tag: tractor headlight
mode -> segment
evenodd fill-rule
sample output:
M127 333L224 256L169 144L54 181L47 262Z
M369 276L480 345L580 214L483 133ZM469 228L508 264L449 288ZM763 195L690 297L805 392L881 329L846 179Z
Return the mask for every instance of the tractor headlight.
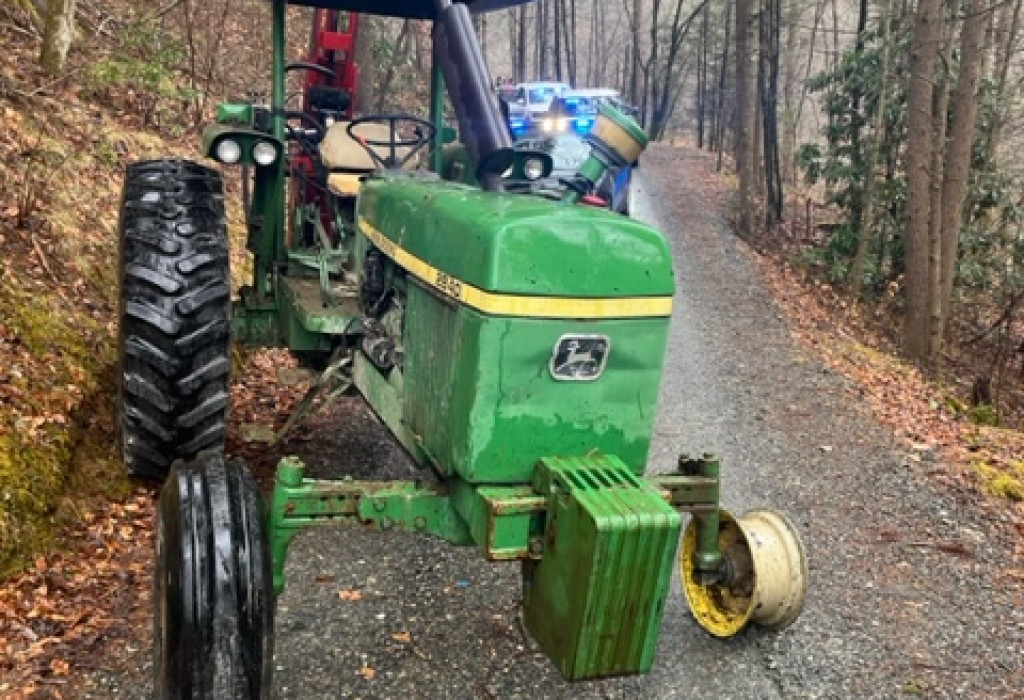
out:
M554 127L554 119L547 118L542 120L541 125L541 129L544 131L551 131Z
M273 164L277 158L277 148L271 143L267 141L259 141L253 147L252 152L252 156L257 165L266 167Z
M523 173L527 180L535 180L540 178L544 172L544 164L542 160L535 158L528 158L523 164Z
M233 164L239 162L242 152L241 147L237 141L230 139L223 139L217 145L215 151L216 158L221 162L227 164Z

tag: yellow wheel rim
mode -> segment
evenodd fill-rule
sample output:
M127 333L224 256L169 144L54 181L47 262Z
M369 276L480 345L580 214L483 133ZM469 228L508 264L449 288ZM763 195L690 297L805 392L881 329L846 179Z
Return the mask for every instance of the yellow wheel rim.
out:
M750 576L744 576L737 586L721 584L708 586L699 585L694 576L694 555L697 545L697 530L696 519L691 519L684 534L680 558L680 569L683 589L692 614L698 623L712 635L724 638L737 634L748 623L753 607L753 589L754 579L752 566L746 568ZM720 510L719 543L724 555L735 561L749 561L749 554L744 535L733 517L724 510Z
M796 621L803 609L808 577L805 551L796 528L783 514L763 509L748 512L738 520L723 510L719 511L719 546L730 567L730 582L706 586L699 585L694 576L694 556L697 546L697 520L691 519L684 534L680 566L683 587L691 612L699 624L716 637L730 637L738 633L749 621L768 629L781 629Z

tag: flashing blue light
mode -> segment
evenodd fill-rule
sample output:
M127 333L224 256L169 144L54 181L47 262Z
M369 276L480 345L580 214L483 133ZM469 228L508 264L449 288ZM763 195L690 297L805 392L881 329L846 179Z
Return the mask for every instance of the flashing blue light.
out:
M592 120L588 119L577 119L574 123L574 129L577 133L582 135L590 132L593 124Z

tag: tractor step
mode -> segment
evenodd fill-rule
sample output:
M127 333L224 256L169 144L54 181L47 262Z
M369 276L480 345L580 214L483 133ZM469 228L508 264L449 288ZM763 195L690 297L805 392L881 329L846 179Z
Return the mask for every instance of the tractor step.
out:
M572 680L649 671L652 663L679 537L681 518L658 490L633 474L621 460L612 456L541 459L535 474L533 489L548 496L547 521L542 560L524 563L525 622L530 633L567 679Z

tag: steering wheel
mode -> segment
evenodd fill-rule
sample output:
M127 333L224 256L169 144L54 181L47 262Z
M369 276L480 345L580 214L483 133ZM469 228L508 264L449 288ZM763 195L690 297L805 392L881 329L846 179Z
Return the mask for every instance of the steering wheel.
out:
M409 162L416 153L432 140L436 132L435 126L429 121L412 115L396 114L377 114L353 119L347 126L346 131L349 137L361 145L375 162L383 169L397 169ZM376 124L387 124L389 128L389 137L387 141L363 137L357 133L358 126L371 123ZM400 138L397 126L405 123L414 125L412 138ZM388 156L384 159L374 150L373 146L388 147ZM399 158L397 151L400 147L411 149L404 157Z

